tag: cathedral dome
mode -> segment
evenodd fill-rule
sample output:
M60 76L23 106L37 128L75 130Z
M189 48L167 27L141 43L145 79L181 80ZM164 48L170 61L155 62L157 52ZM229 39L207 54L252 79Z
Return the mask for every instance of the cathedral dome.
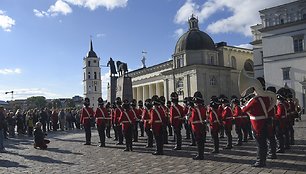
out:
M198 23L198 19L194 18L194 16L192 16L189 20L189 31L188 31L181 36L177 42L175 49L175 54L186 50L215 50L215 46L214 42L210 36L206 33L200 30L199 31Z

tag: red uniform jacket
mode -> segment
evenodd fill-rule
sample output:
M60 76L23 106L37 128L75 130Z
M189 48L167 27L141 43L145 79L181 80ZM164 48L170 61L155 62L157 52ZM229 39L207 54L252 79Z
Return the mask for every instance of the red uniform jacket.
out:
M92 108L90 107L83 107L81 113L80 119L80 123L84 125L89 125L90 123L90 118L93 117L94 113Z
M118 107L114 109L116 110L112 111L114 112L113 115L114 113L114 117L113 121L114 119L114 124L117 125L119 125L120 124L119 119L120 115L121 117L121 111L122 113L123 109L122 107Z
M126 110L122 111L120 117L119 116L118 122L122 125L122 129L124 132L128 131L129 128L132 128L133 124L135 124L136 121L135 118L134 114L131 109L130 110Z
M233 117L235 120L235 122L236 126L240 127L246 124L246 119L247 119L245 115L243 113L240 107L241 106L235 105L233 111Z
M193 106L195 107L191 108L191 115L189 119L191 124L192 131L195 133L196 137L202 136L200 135L204 133L203 130L205 130L206 126L206 110L205 106L201 105L197 105L199 106Z
M222 116L223 109L222 105L219 105L217 110L217 114L221 116ZM220 119L220 121L221 121L221 120Z
M182 106L178 105L172 105L170 108L170 121L171 125L175 128L180 128L182 124L182 122L184 118L184 110Z
M288 122L290 125L294 125L294 120L296 116L297 112L296 113L296 108L295 104L293 100L289 100L288 103L289 107L288 112L287 118L288 116Z
M210 123L210 126L211 132L218 133L219 131L222 120L221 116L222 115L218 114L218 111L210 107L209 112L208 110L209 117L208 119Z
M163 111L165 114L166 119L166 123L164 124L169 124L170 122L170 112L168 108L164 105L160 105L160 107Z
M141 116L138 109L136 108L132 108L129 110L131 110L134 117L135 121L139 121L141 118Z
M146 130L151 128L150 121L150 110L146 109L143 109L142 115L142 119L144 123L144 127Z
M248 113L250 117L250 119L254 132L258 135L260 135L261 131L265 125L267 118L267 117L264 110L267 110L269 107L270 99L267 97L260 96L256 96L251 99L248 102L242 109L242 111ZM263 102L264 108L262 106L260 100L264 101Z
M94 115L96 119L97 126L101 126L102 124L105 125L110 118L111 120L110 116L109 116L107 111L106 108L102 107L98 107L96 110L95 115Z
M231 108L229 106L225 106L225 107L222 112L222 117L223 123L225 128L231 130L232 128L232 121L233 117Z
M150 123L152 127L152 129L154 134L160 134L161 130L162 130L162 126L166 123L166 119L165 114L161 108L160 107L156 107L154 106L150 111Z
M287 124L287 120L286 117L287 113L286 112L286 108L284 104L285 103L279 102L277 105L276 113L275 115L275 119L279 122L280 126L281 130L282 129L286 128Z

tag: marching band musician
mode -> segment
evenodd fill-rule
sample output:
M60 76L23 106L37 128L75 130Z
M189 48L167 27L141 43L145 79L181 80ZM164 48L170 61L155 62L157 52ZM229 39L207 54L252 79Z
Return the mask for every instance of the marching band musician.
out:
M159 107L160 103L159 102L159 98L156 94L152 97L152 101L153 107L150 112L150 123L152 127L152 129L156 144L156 151L153 153L151 154L156 155L163 155L163 127L166 126L166 119L164 111Z
M150 122L150 113L153 106L151 100L152 99L146 99L145 102L145 108L143 110L142 114L142 118L144 125L144 129L147 135L147 143L146 148L152 148L153 146L153 134L151 128L151 126L149 122Z
M242 107L242 111L249 114L253 130L257 144L257 158L256 162L251 166L255 167L266 167L267 147L267 137L268 133L267 126L268 113L275 105L276 98L274 93L268 91L264 91L260 82L256 79L250 77L246 75L246 71L242 70L239 75L238 86L242 97L245 96L246 92L252 89L255 96L248 101L245 106Z
M133 110L131 109L129 101L126 98L123 102L123 109L118 120L122 127L122 131L124 135L126 142L126 149L125 147L124 151L133 151L132 145L133 129L134 124L135 126L136 120Z
M183 108L182 106L178 104L178 95L176 92L172 92L171 95L170 94L172 104L170 108L170 122L173 127L176 138L176 146L172 149L175 150L181 150L182 140L181 130L182 126L182 120L184 119L183 114Z
M98 108L96 110L94 117L96 118L97 128L100 140L100 144L99 147L105 147L105 131L107 123L107 122L110 118L105 107L104 106L104 102L102 98L100 96L98 99Z
M286 114L286 107L284 103L285 99L280 93L278 90L277 99L277 107L275 116L276 120L276 134L279 145L279 147L277 151L277 153L284 153L285 151L285 133L287 125Z
M203 104L203 100L202 94L198 91L194 93L194 97L193 100L195 104L195 106L191 108L191 115L189 119L190 121L192 130L194 134L197 146L198 151L198 155L192 159L197 160L203 160L204 158L204 145L206 137L206 109L204 105Z
M231 149L232 147L232 136L231 132L232 128L232 117L233 119L232 111L229 105L229 102L227 98L223 98L221 101L223 109L222 113L222 117L224 128L225 133L227 137L227 147L226 145L225 149Z
M94 114L93 109L88 105L90 105L90 101L89 98L86 97L85 99L84 106L82 109L80 118L80 122L84 127L85 131L86 143L83 145L90 145L91 143L91 127L90 120L93 116Z

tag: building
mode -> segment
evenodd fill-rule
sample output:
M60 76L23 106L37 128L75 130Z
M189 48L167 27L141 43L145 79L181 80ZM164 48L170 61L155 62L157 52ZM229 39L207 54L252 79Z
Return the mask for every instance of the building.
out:
M84 91L84 95L85 99L86 97L90 99L90 106L94 108L98 107L98 98L102 96L101 77L101 71L99 61L100 63L100 59L94 51L93 48L92 40L91 39L90 45L90 49L86 56L86 57L83 58L84 67L83 68L83 73L84 79L83 77Z
M251 43L254 47L254 61L255 77L264 77L267 86L275 86L277 89L286 85L294 90L297 98L302 106L305 107L306 74L306 54L305 50L306 20L306 0L299 0L293 2L270 8L259 11L262 23L251 27L253 35L253 42Z
M176 91L179 95L179 99L183 100L184 97L193 96L194 92L199 91L202 93L206 103L208 102L211 96L216 95L224 94L228 96L235 95L239 96L237 79L238 80L239 71L244 68L250 73L253 74L253 63L252 59L253 55L251 50L237 47L229 46L224 42L216 44L209 35L199 29L198 20L193 16L188 20L189 26L189 30L180 37L177 42L172 56L172 60L167 61L150 67L146 67L129 72L128 75L132 78L133 98L140 100L144 100L153 96L153 95L164 96L169 99L171 92Z

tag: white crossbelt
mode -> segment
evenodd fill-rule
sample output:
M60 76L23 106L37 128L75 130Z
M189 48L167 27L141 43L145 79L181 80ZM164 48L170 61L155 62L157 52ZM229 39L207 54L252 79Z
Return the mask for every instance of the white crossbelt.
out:
M262 120L268 118L265 116L250 116L250 120Z

